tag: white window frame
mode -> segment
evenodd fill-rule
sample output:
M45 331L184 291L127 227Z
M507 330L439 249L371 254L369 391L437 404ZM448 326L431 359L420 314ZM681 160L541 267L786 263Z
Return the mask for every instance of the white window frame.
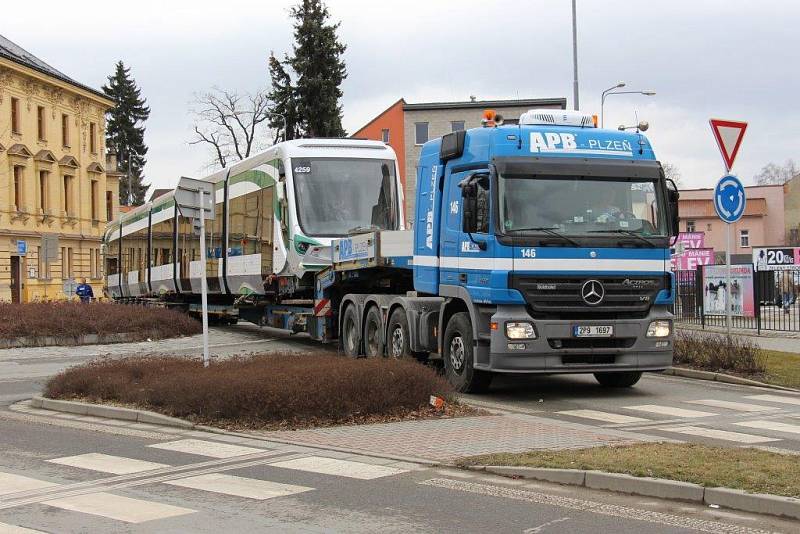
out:
M749 237L749 229L740 229L739 232L739 246L742 248L750 248Z
M686 229L687 232L695 232L696 230L696 221L694 220L687 220Z

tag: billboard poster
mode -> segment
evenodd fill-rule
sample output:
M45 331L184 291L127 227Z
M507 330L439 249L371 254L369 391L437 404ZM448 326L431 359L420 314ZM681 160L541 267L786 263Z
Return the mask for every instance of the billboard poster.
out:
M685 271L686 270L693 271L700 265L712 265L715 261L715 256L714 249L710 248L688 248L680 255L671 257L672 267L673 270Z
M757 247L752 250L753 256L753 263L757 271L792 270L800 270L800 247Z
M754 294L754 274L753 265L731 265L731 312L733 316L746 317L755 317ZM703 267L703 306L705 315L725 315L726 307L725 303L727 279L726 266L722 265L708 265Z
M684 243L685 249L690 249L705 248L704 232L679 232L675 243Z

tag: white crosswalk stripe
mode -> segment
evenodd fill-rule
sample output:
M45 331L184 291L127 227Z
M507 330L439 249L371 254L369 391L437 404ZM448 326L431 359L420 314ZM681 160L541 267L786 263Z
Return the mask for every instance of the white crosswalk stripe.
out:
M745 397L749 399L762 401L796 405L800 406L800 396L796 397L785 396L768 394L764 394L760 395L757 395Z
M322 457L310 456L291 460L275 462L268 464L271 466L317 473L347 477L367 480L404 473L405 470L384 466L368 464L358 462Z
M754 444L780 441L779 439L760 436L736 432L726 431L716 429L691 426L682 426L678 427L670 427L658 428L658 430L702 437L749 444Z
M575 410L558 411L559 414L602 421L612 423L618 423L622 424L627 423L646 423L651 421L651 420L643 418L624 415L594 410L584 409L577 409Z
M205 491L218 493L259 500L263 500L310 491L314 489L309 487L278 483L269 481L216 473L183 478L165 482L166 484Z
M168 465L159 463L144 461L140 460L97 453L88 453L80 455L52 459L47 462L63 465L96 471L121 475L134 473L169 467Z
M0 534L44 534L43 531L35 530L18 526L0 523Z
M637 406L628 406L623 408L627 409L681 418L693 418L708 417L718 415L715 413L685 409L675 407L656 405L641 405Z
M786 433L800 434L800 425L796 424L790 424L769 420L756 420L754 421L746 421L734 423L732 424L739 426L758 429L768 430Z
M193 439L184 439L182 440L149 445L149 447L192 454L217 458L228 458L266 451L266 449L262 449L231 444Z
M195 510L165 504L126 497L104 492L99 492L45 501L43 504L62 509L104 517L130 523L139 523L194 513Z
M10 473L0 472L0 495L12 494L18 492L40 489L59 485L58 484Z
M775 410L775 407L746 403L713 399L704 399L700 400L684 401L688 403L720 408L728 409L736 411L749 412L757 412Z

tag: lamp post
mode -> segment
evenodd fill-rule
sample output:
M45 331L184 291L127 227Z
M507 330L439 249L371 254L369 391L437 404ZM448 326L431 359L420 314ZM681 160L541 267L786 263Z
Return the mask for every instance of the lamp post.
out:
M615 89L621 88L625 86L625 82L621 81L614 86L602 92L601 101L601 128L604 127L604 104L606 97L611 95L626 94L639 94L647 96L652 96L656 95L656 92L652 90L626 91L615 91Z
M573 84L573 96L574 110L579 110L578 68L577 55L577 32L576 9L576 0L572 0L572 14L573 60L573 73L574 77Z

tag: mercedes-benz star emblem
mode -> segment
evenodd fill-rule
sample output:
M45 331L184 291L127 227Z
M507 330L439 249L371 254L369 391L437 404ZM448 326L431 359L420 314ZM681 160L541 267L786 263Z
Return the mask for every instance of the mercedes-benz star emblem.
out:
M581 295L586 304L593 306L600 304L603 300L605 291L602 283L597 280L587 280L582 286L581 291Z

